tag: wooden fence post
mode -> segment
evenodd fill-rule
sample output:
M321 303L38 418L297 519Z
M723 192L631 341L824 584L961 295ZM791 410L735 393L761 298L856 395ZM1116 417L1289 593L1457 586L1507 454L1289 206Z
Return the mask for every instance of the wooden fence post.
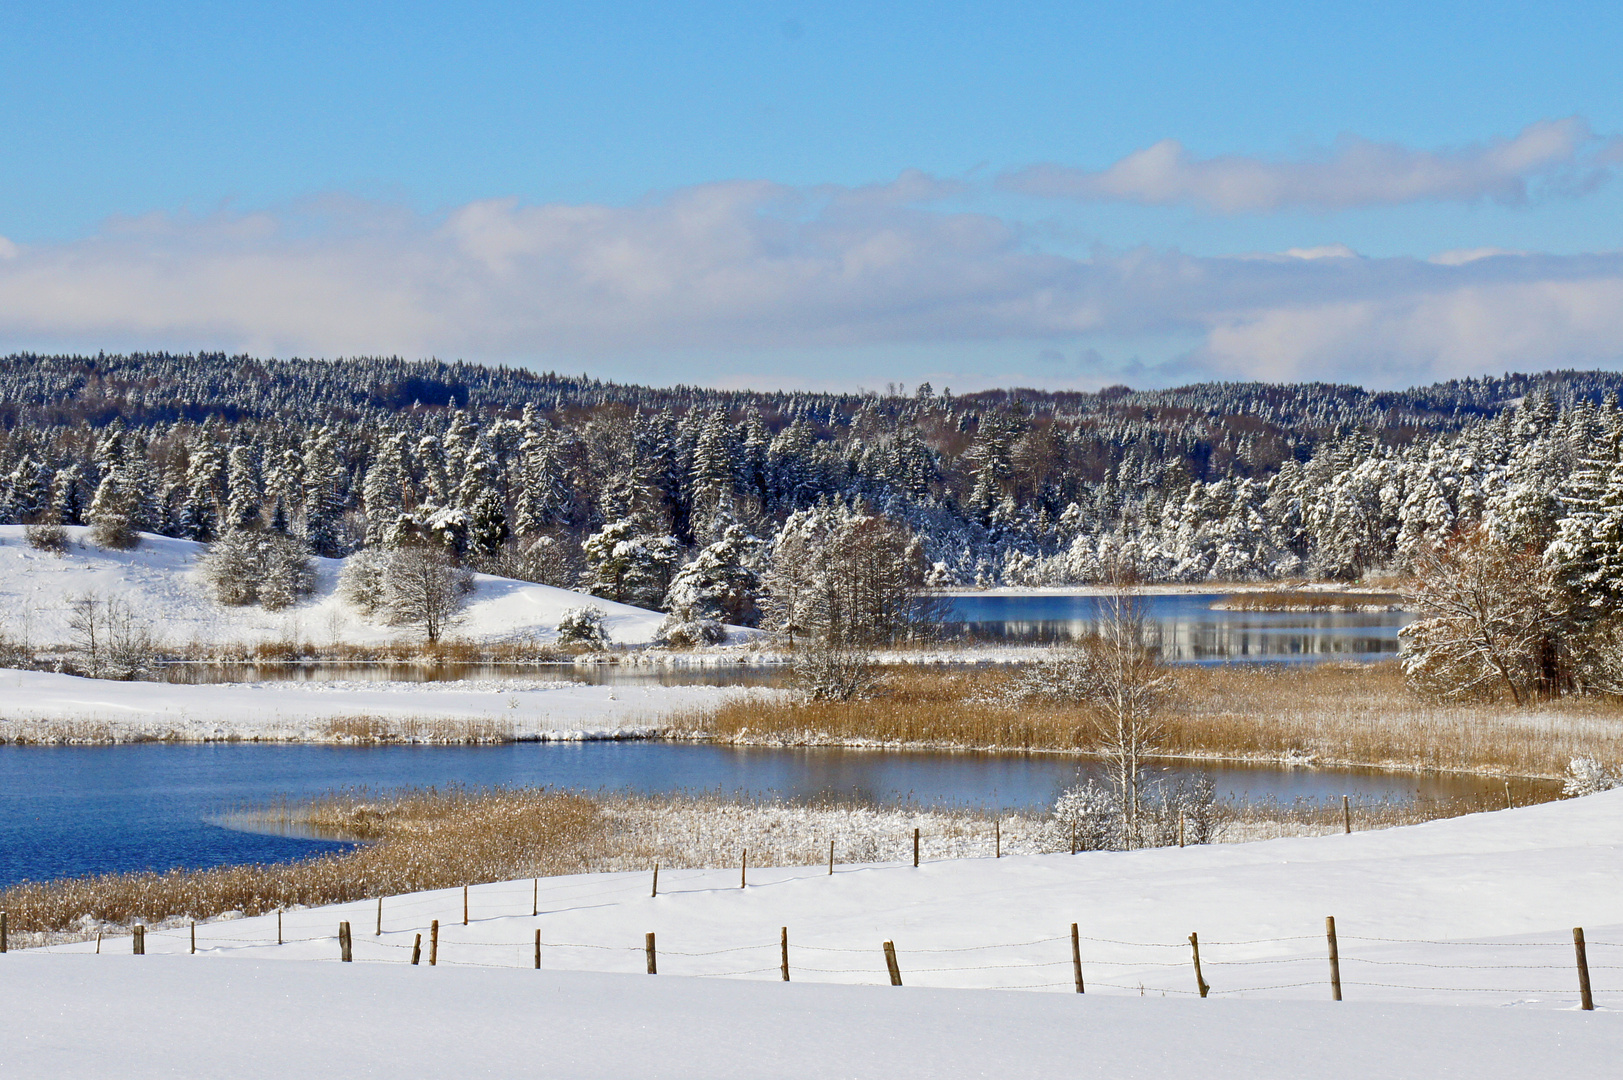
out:
M656 862L653 869L653 879L651 897L657 897L659 869L659 864Z
M463 923L466 927L469 923L469 886L465 884L463 897L464 903L464 916Z
M995 816L994 822L995 858L1001 859L1001 842L1000 819Z
M1342 1001L1342 996L1338 944L1335 921L1334 916L1328 916L1326 920L1326 926L1332 995L1334 1001Z
M781 961L782 981L786 982L790 981L789 960L787 927L786 926L781 929Z
M437 966L437 954L439 938L439 920L431 920L430 935L430 943L429 966Z
M99 955L101 948L103 935L101 931L98 931L96 941L96 946L95 953Z
M1351 827L1350 806L1350 800L1348 796L1344 794L1342 799L1343 803L1344 833L1349 835L1352 831Z
M893 942L888 940L883 942L883 948L891 985L896 986L903 985L895 950Z
M1184 812L1180 811L1178 819L1178 844L1179 848L1185 847L1186 817Z
M535 930L534 939L534 966L538 971L541 967L541 956L542 948L541 931L539 928Z
M916 869L920 863L920 829L916 827L913 833L913 865Z
M342 921L339 926L339 932L340 958L342 962L352 962L351 928L349 921Z
M145 955L144 943L145 929L144 925L138 924L133 928L132 946L134 955Z
M375 936L381 936L382 931L383 911L383 897L379 896L377 905Z
M1073 969L1076 993L1081 994L1085 992L1081 963L1078 924L1074 923L1071 926L1071 940Z
M828 873L831 877L834 872L834 861L835 841L831 839L829 843L829 866Z
M410 963L414 966L419 965L421 960L422 946L422 937L421 933L415 934Z
M1198 937L1197 933L1191 933L1188 938L1192 948L1194 971L1196 976L1199 995L1203 999L1207 997L1210 988L1203 978L1200 960Z
M538 916L538 878L532 878L532 917Z
M277 941L278 947L284 943L283 934L283 910L279 908L277 912Z
M652 975L657 974L656 950L656 939L654 931L645 934L645 946L647 974Z
M196 924L194 920L190 924L190 953L194 956L197 950L196 943Z
M740 889L746 888L747 884L747 849L743 849L741 856L741 868Z
M1573 931L1573 935L1579 980L1582 1011L1593 1011L1594 1007L1586 953L1586 946L1583 929L1577 926Z

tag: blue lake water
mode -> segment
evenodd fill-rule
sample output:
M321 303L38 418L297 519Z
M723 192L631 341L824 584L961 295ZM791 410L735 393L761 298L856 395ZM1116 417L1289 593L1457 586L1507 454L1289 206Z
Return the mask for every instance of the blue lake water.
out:
M1399 630L1414 618L1402 611L1306 612L1213 610L1228 594L1148 594L1141 599L1150 640L1170 663L1259 662L1380 659L1396 655ZM1065 640L1085 635L1098 624L1101 597L1070 594L960 594L951 597L951 619L959 631L984 640L1021 642Z
M349 747L238 744L132 745L100 747L0 747L0 884L93 873L287 860L340 848L339 844L232 830L214 823L222 814L245 804L296 801L337 789L447 786L548 785L582 791L705 792L800 799L835 798L874 802L1017 809L1048 806L1058 792L1097 766L1071 756L826 749L757 749L659 741L466 747ZM1220 766L1208 770L1168 769L1157 774L1170 780L1206 771L1222 797L1362 799L1447 798L1502 792L1499 781L1361 771Z

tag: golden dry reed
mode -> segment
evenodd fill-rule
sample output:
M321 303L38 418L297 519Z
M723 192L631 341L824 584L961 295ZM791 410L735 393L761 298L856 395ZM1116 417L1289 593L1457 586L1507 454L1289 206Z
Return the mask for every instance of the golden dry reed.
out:
M756 867L820 865L833 842L841 864L910 861L913 829L920 829L925 859L989 857L999 843L1004 854L1068 851L1071 837L1044 811L996 814L980 810L734 801L712 796L584 796L541 789L449 790L333 794L306 806L271 806L238 812L239 820L283 827L296 824L328 837L368 842L355 850L288 863L160 873L115 874L15 885L0 892L18 946L92 936L108 929L209 919L232 911L251 916L297 905L311 906L525 877L649 868L656 862L669 869L735 866L743 849ZM1341 831L1341 807L1308 802L1265 802L1214 806L1214 839L1222 842ZM1483 809L1464 801L1428 802L1355 802L1355 827L1367 830Z
M1623 763L1623 708L1609 699L1565 699L1516 709L1505 704L1437 705L1410 694L1395 663L1328 664L1173 668L1176 691L1158 745L1159 756L1182 758L1267 761L1450 771L1547 778L1559 777L1573 757L1588 755L1606 763ZM843 703L757 697L724 704L712 714L688 721L693 733L732 742L782 745L851 744L1087 752L1095 743L1093 722L1083 707L1013 700L1009 691L1019 674L1006 670L948 671L912 669L888 675L886 688L873 699Z

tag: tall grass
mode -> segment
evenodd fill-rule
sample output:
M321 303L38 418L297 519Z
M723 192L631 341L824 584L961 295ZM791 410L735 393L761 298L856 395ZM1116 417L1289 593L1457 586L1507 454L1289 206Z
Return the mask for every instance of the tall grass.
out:
M1623 762L1623 709L1608 699L1568 699L1520 709L1498 704L1443 706L1419 700L1406 689L1395 663L1175 668L1175 697L1167 712L1157 751L1164 756L1441 770L1550 778L1559 777L1572 757L1588 755L1605 762ZM950 671L911 669L890 673L885 689L873 699L845 703L756 698L722 704L713 714L691 721L696 731L730 742L799 745L828 743L1087 752L1096 744L1092 717L1084 708L1015 700L1010 691L1019 674L1004 670Z
M984 810L732 801L715 797L584 796L541 789L352 792L331 795L308 805L263 807L234 816L276 827L295 825L332 838L365 841L361 848L290 863L159 873L117 874L15 885L0 892L0 910L6 910L19 947L146 923L151 926L236 913L254 915L299 905L309 906L523 877L649 868L655 862L672 869L735 866L747 848L751 867L817 865L827 859L830 841L840 863L910 860L913 828L920 829L924 859L991 857L998 835L1005 855L1067 851L1071 839L1046 812L997 815ZM1214 840L1223 842L1335 832L1342 828L1340 804L1268 801L1216 804ZM1405 824L1489 808L1465 801L1381 801L1354 803L1354 824L1359 830Z

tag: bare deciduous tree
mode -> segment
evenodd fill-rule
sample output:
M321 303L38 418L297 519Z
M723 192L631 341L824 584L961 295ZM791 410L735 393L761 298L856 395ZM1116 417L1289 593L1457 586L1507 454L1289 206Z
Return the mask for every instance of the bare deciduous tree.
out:
M127 602L117 597L104 600L93 594L87 593L70 601L68 623L71 645L86 673L93 678L132 679L149 669L156 651L156 644L146 623L137 617Z
M422 544L398 548L390 553L383 575L387 607L393 623L418 627L430 642L437 641L442 633L457 620L463 600L472 589L472 578L468 571L458 566L444 549L436 545Z
M1404 597L1421 618L1400 632L1402 666L1411 685L1433 697L1460 699L1490 696L1501 688L1518 705L1530 697L1559 693L1565 681L1561 594L1549 568L1537 553L1494 540L1484 529L1476 529L1435 550L1423 550L1416 558Z

